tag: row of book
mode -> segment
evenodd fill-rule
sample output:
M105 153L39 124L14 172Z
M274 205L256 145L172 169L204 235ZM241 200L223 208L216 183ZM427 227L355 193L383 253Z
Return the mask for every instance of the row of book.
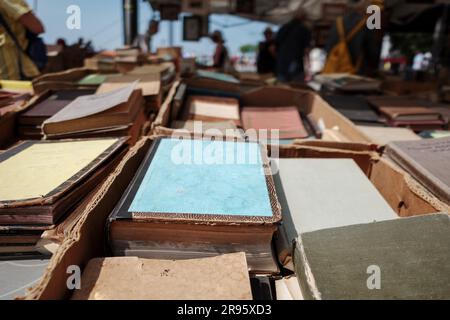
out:
M250 299L259 296L255 288L262 283L261 279L278 279L276 287L298 297L298 288L292 285L293 278L304 298L323 299L356 298L449 298L449 288L445 280L448 274L448 217L447 213L400 219L356 163L348 159L287 159L269 158L265 147L256 141L217 139L181 139L155 137L137 172L129 172L131 182L123 193L116 196L117 205L104 224L107 231L106 241L114 257L92 260L83 272L83 290L74 292L73 299L118 299L122 298L155 299ZM19 114L20 126L39 127L45 140L24 141L0 153L0 256L3 260L44 257L50 255L73 229L87 204L91 206L103 181L110 176L128 149L130 129L143 128L137 114L148 120L148 110L144 101L145 91L141 76L92 74L77 80L77 84L93 81L92 88L49 91ZM173 128L188 128L198 121L212 129L280 130L280 138L290 144L295 139L315 138L314 123L298 106L278 105L261 107L243 104L240 99L196 92L183 99L172 121ZM388 143L385 153L444 203L450 206L449 138ZM367 285L367 269L379 267L386 282L382 289L372 290ZM151 75L154 65L135 72ZM138 130L133 142L143 133ZM147 102L156 94L149 94Z

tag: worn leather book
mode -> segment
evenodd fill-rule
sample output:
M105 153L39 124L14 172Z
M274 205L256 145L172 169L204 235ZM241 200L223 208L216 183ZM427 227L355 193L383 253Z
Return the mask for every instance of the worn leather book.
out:
M450 220L448 214L434 214L330 229L304 233L296 241L295 254L295 268L305 299L335 300L340 299L414 299L450 299L450 285L448 279L450 272Z
M93 94L94 90L62 90L60 91L48 91L41 96L35 104L31 106L23 113L19 117L19 126L40 126L45 121L60 111L78 97Z
M128 86L108 93L102 94L85 96L78 98L64 108L49 119L44 122L43 127L43 132L47 135L54 135L78 132L97 130L119 126L128 125L134 121L143 105L142 90L133 90L136 84L134 83Z
M77 203L105 177L113 168L114 158L118 156L125 146L126 138L105 139L51 142L47 141L29 141L22 143L0 155L0 180L4 183L0 184L0 225L28 226L39 225L53 225L71 208Z
M261 130L268 130L268 136L270 136L270 130L279 130L279 139L286 139L305 138L309 136L309 135L304 126L299 112L296 107L290 106L292 107L277 107L273 108L263 107L244 107L242 111L242 123L245 130L253 129L258 131Z
M380 117L375 111L369 104L367 100L363 96L345 95L323 95L324 100L331 106L337 110L350 120L357 124L376 123L374 124L381 123Z
M387 155L407 171L429 190L447 204L450 204L450 137L435 139L426 139L418 141L394 142L388 144L386 151Z
M233 121L237 124L240 125L239 105L239 101L233 98L229 98L205 96L191 96L188 98L187 107L188 115L187 119L192 120L212 122L221 122L229 120Z
M169 259L179 259L209 257L222 253L242 251L246 252L250 269L254 272L273 273L278 271L272 252L271 243L273 234L281 217L270 171L265 176L265 150L256 143L233 142L225 141L182 140L163 138L155 141L129 187L110 216L109 228L110 244L115 255L137 256L146 258Z
M279 261L288 268L292 270L291 258L293 241L301 233L363 223L393 219L398 216L372 184L355 162L351 159L279 159L279 174L274 177L279 200L282 208L283 222L276 238L276 244Z
M73 292L72 300L252 300L252 294L245 253L232 253L209 258L186 260L163 260L141 259L134 257L97 258L89 261L82 275L82 288Z

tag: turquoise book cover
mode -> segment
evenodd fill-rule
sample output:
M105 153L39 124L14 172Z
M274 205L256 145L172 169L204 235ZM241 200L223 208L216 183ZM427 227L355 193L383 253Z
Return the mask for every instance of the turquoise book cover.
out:
M159 213L242 216L272 217L273 215L268 188L264 171L260 145L256 143L251 143L223 141L181 140L173 139L162 139L128 210L137 213Z

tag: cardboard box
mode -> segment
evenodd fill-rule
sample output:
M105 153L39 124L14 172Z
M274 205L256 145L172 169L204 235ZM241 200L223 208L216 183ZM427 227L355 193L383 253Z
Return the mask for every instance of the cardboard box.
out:
M361 143L370 145L370 141L353 123L331 107L318 95L309 91L297 90L281 86L271 86L263 87L244 93L238 93L236 85L234 84L222 82L218 85L212 80L207 80L205 83L203 79L192 79L183 83L187 86L183 97L178 97L177 88L184 85L178 82L169 95L165 103L161 108L153 126L152 134L161 135L171 135L178 132L174 129L170 128L170 124L175 119L177 111L186 98L192 91L193 86L217 90L218 92L235 93L239 96L241 107L246 106L271 107L276 106L296 106L300 112L307 115L315 122L321 131L325 132L330 131L337 132L342 139L329 139L336 141L342 140ZM293 144L276 146L280 151L280 156L288 156Z
M71 293L66 284L68 277L73 273L67 273L69 266L78 266L82 269L92 257L104 257L107 253L105 227L107 219L138 169L152 142L153 137L144 137L128 152L112 175L102 184L87 204L79 220L73 228L71 233L65 240L54 255L42 279L23 299L65 299L70 297ZM291 157L314 158L351 158L355 160L388 202L402 217L407 216L439 212L442 208L441 203L430 195L416 182L383 159L366 144L307 141L295 145L290 155Z
M83 86L78 84L78 81L91 74L99 73L99 71L93 69L82 67L84 68L76 68L67 70L60 72L45 74L40 76L33 80L33 87L36 94L40 94L48 90L76 89L92 89L92 86Z

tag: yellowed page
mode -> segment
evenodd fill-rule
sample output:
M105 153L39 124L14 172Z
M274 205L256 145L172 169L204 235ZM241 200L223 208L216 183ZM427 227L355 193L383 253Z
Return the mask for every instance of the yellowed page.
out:
M80 171L115 143L118 139L104 139L106 140L77 141L53 143L47 143L35 144L5 161L0 163L0 201L9 201L39 198L48 194Z

